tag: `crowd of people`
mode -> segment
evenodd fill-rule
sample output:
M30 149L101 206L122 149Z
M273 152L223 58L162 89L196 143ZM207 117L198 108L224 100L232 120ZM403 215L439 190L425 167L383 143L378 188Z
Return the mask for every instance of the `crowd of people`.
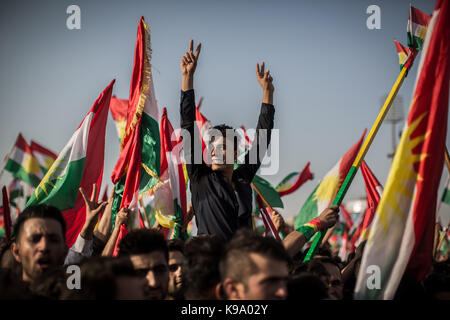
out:
M221 125L214 128L224 134L212 142L212 166L194 162L194 143L184 146L184 155L187 163L192 199L185 225L195 216L198 234L187 239L165 239L159 225L129 231L119 242L117 256L114 252L121 225L126 225L129 219L129 209L123 207L112 222L113 193L108 202L98 201L96 185L90 198L81 188L86 207L85 223L74 244L69 249L66 243L66 221L58 208L42 204L29 207L19 214L13 229L13 237L7 242L2 240L0 254L0 299L39 299L62 300L109 299L164 300L318 300L352 300L365 242L361 243L345 262L333 254L326 242L311 260L303 263L307 248L307 244L317 231L324 230L337 224L339 211L338 206L331 206L298 230L292 231L280 241L270 235L254 232L252 221L252 190L250 184L261 164L262 158L251 164L248 158L236 168L237 144L233 137L231 144L235 148L229 149L226 133L232 127ZM418 282L405 275L397 291L396 299L450 299L450 267L447 261L436 262L424 281ZM181 90L181 127L194 135L195 108L194 75L201 48L200 44L194 53L192 40L188 50L181 60L182 85ZM263 63L256 66L257 79L264 93L256 130L267 130L268 139L263 143L256 139L252 148L265 151L270 141L270 131L273 127L275 108L273 104L274 89L272 76ZM277 230L281 229L284 222L280 213L272 212L272 219Z

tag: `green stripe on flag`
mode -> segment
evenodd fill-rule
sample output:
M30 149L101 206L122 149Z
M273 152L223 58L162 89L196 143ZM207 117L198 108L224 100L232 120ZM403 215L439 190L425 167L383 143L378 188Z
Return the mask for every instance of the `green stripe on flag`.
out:
M141 160L143 165L144 165L156 175L156 177L148 173L145 169L141 171L139 193L145 192L154 186L159 182L160 170L160 149L161 149L159 133L159 125L154 119L145 113L142 114L141 136L142 156Z
M61 169L56 166L52 166L50 170L45 176L36 188L26 206L27 207L34 205L45 203L45 204L57 207L60 211L72 208L75 205L81 182L83 172L85 165L85 158L81 158L81 159L70 162L66 168ZM62 176L57 175L61 172Z
M442 202L446 203L446 204L450 205L450 190L446 188L444 191L444 193L442 197Z
M41 179L37 177L37 176L26 171L24 167L20 164L16 162L9 158L5 167L5 170L10 171L13 176L13 177L21 180L25 182L33 187L35 187L39 185Z
M298 214L295 218L294 223L294 229L298 231L301 226L308 222L312 219L317 217L318 215L318 208L316 196L316 192L319 186L320 186L320 182L314 190L310 195L303 206Z

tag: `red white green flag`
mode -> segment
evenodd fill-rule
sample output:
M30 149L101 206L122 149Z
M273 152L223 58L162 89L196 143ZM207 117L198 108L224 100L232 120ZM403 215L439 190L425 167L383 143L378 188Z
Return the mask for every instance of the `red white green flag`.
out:
M151 64L151 54L150 29L141 16L138 27L135 50L133 70L131 79L129 100L127 112L127 121L124 136L121 142L121 153L111 176L112 181L115 185L115 195L113 205L113 217L122 207L130 207L132 211L129 226L136 228L144 226L142 218L139 212L138 200L139 194L151 190L160 180L160 139L158 121L158 109L155 96ZM126 227L122 224L120 231L114 255L118 254L117 245L121 239L127 233Z
M13 177L21 180L33 187L36 187L44 176L42 171L30 147L26 141L20 133L19 133L14 146L7 158L5 170L10 172L13 176Z
M413 60L412 59L408 59L410 58L412 54L412 50L410 48L406 48L398 42L399 41L394 40L396 47L397 52L399 57L399 61L400 69L401 71L406 64L407 63L412 63Z
M153 206L155 217L162 226L168 228L173 229L172 238L180 238L181 234L181 230L187 207L186 200L186 186L184 178L183 165L180 154L182 149L182 140L174 134L174 130L167 116L167 109L164 107L160 125L161 147L161 177L162 183L156 187L153 195L155 202Z
M407 28L407 32L408 46L416 50L421 50L423 46L424 39L427 32L427 27L430 20L430 16L429 16L420 10L411 6L410 7L410 12L408 20Z
M281 197L292 193L295 191L307 181L313 179L313 175L310 170L310 163L309 161L301 172L293 172L286 176L276 187L276 189Z
M339 189L351 167L358 153L363 141L366 131L365 129L363 134L357 143L350 148L347 152L324 177L319 183L310 195L294 220L294 229L297 230L306 223L315 218L332 203Z
M392 299L404 274L420 282L429 271L433 261L433 248L437 194L443 167L445 143L446 139L449 97L450 57L450 1L439 0L431 18L425 40L409 114L399 143L383 193L370 229L368 241L365 248L355 290L355 299ZM371 274L366 272L368 267L374 265L380 268L379 288L369 286Z
M53 152L47 148L41 145L34 141L31 141L30 148L44 175L46 173L58 156Z
M67 227L66 236L66 242L69 247L73 245L85 221L85 203L79 191L80 186L90 195L94 183L100 188L102 179L105 143L105 134L108 111L112 91L115 80L113 80L100 95L71 138L52 165L33 193L26 207L43 203L57 207L63 212Z

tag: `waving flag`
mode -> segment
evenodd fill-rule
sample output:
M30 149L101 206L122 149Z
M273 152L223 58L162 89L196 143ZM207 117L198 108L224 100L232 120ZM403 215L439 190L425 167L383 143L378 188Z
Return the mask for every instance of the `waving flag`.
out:
M404 274L419 281L429 272L433 259L433 245L437 194L444 161L443 157L447 131L450 65L450 10L449 1L439 0L431 18L425 40L409 114L395 155L387 181L370 230L368 241L365 248L355 290L355 299L392 299ZM370 274L366 274L367 266L376 265L381 269L380 289L367 287Z
M120 209L126 206L132 208L131 223L134 227L144 227L143 221L139 212L138 201L139 194L151 190L160 180L160 139L158 121L158 110L154 90L150 60L151 60L150 28L141 16L138 26L133 69L130 88L130 94L127 112L127 121L123 138L121 142L121 153L111 176L112 181L115 185L115 195L112 208L114 217ZM118 254L117 245L121 239L127 232L126 227L122 225L120 231L114 255Z
M359 236L359 240L355 244L357 245L361 242L367 240L371 224L380 200L383 190L382 186L370 169L364 160L361 164L361 171L364 180L367 197L367 208L365 212L364 219L362 223Z
M422 49L425 36L427 32L427 27L430 20L430 16L429 16L420 10L411 6L410 7L410 14L408 20L407 28L407 32L408 46L413 49L418 50Z
M5 168L5 170L10 172L13 176L13 177L21 180L33 187L37 186L43 177L42 171L30 147L26 141L20 132L13 148L8 156Z
M111 99L110 108L111 114L115 122L118 135L121 142L125 134L125 131L127 123L128 100L124 99L120 99L113 95Z
M310 195L294 220L294 229L297 230L306 223L312 219L317 217L320 213L330 205L338 191L355 159L362 144L366 131L365 129L363 134L357 143L351 148L347 152L324 177L319 183Z
M172 139L177 138L174 134L173 128L167 116L167 111L164 107L161 119L160 131L161 139L161 174L160 178L163 182L162 186L157 188L154 192L154 197L160 201L160 204L156 207L164 210L155 210L156 218L163 227L174 229L172 236L174 238L179 238L181 229L186 212L187 207L186 202L186 185L184 179L183 164L181 160L180 154L182 147L182 140L178 138L174 142Z
M398 51L400 69L401 71L407 62L412 63L412 58L410 61L409 58L412 54L412 50L410 48L406 48L399 43L398 41L394 40L396 47L397 53Z
M53 163L56 160L57 156L55 153L34 141L31 141L31 143L30 148L44 175L46 173Z
M35 190L25 207L44 203L61 209L67 225L66 242L69 247L73 245L85 221L85 203L79 191L80 186L90 195L94 183L100 188L102 178L104 157L106 124L111 94L115 80L113 80L100 95L69 141L63 149Z
M313 175L310 170L310 162L308 162L304 168L301 173L297 172L294 172L285 177L277 186L276 189L281 197L292 193L295 191L307 181L313 179Z

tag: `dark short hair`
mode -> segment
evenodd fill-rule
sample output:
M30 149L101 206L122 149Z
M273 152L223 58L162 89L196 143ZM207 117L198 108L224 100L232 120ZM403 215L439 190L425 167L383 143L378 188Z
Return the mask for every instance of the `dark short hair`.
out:
M63 239L65 239L66 229L66 224L63 216L61 212L58 208L44 204L38 204L40 205L31 206L27 208L21 213L18 216L13 228L13 233L17 243L19 240L20 234L23 228L23 226L26 220L34 218L51 219L55 220L60 223L62 230L63 235Z
M151 253L155 251L162 251L168 261L168 250L166 242L163 235L160 231L153 229L138 229L130 232L120 241L119 246L119 256L128 256L133 255L146 254Z
M229 139L228 134L231 130L233 133L232 137L233 139L233 143L234 151L238 152L239 136L235 130L235 129L227 125L223 124L219 125L217 125L212 128L218 130L225 139ZM210 143L214 141L214 136L213 137L212 135Z
M116 281L117 277L137 277L132 263L128 257L115 258L111 257L91 257L83 261L80 266L81 272L81 289L73 290L65 290L62 294L61 300L92 300L105 299L109 300L116 299L117 293L117 286Z
M241 282L245 285L248 277L258 272L258 268L257 267L249 256L251 253L255 253L271 259L285 262L288 266L290 262L290 257L280 242L271 237L264 237L261 235L247 229L239 229L229 243L225 254L220 264L220 272L222 281L228 278Z
M185 244L184 253L186 258L183 269L183 276L185 280L184 287L186 299L213 299L212 292L216 285L220 283L219 263L225 249L224 243L220 238L215 235L201 235L188 239Z
M174 251L178 251L184 254L184 242L180 239L171 239L167 241L167 245L168 249L169 252Z

